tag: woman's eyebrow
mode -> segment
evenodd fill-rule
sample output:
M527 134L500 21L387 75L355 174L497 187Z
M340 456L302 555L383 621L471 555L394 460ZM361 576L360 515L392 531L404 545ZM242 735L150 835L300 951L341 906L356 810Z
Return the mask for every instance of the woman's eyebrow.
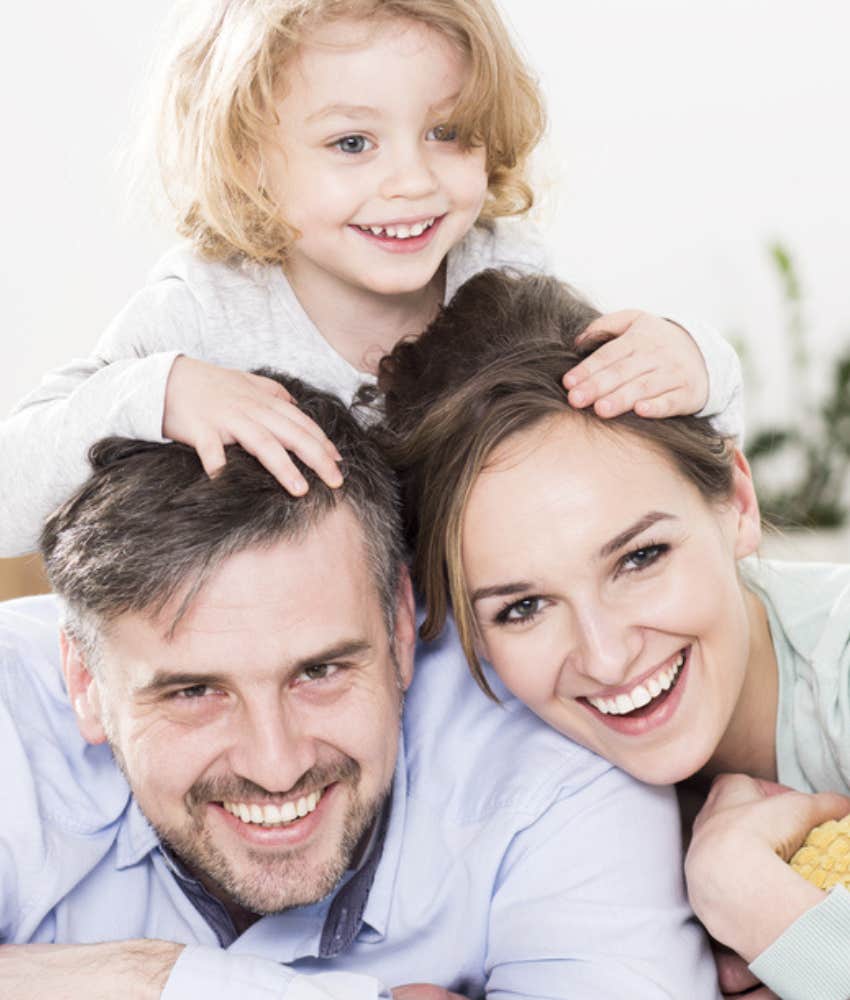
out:
M480 600L491 597L500 596L512 596L519 593L528 592L532 587L531 583L524 581L519 581L482 587L475 590L470 597L473 604Z
M674 515L658 511L651 511L606 543L599 551L599 558L609 557L627 545L638 535L661 520L676 519Z

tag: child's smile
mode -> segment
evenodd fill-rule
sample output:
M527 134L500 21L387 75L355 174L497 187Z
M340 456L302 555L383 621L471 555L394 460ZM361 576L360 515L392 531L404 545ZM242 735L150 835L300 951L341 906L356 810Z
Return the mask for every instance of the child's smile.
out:
M345 18L322 27L307 37L287 68L274 143L265 150L265 182L280 203L282 216L300 233L286 268L289 280L309 314L321 316L323 304L332 301L338 314L362 307L365 295L410 299L423 306L423 291L432 311L442 295L441 265L448 251L462 239L478 218L487 190L486 154L483 147L463 148L456 140L450 116L468 75L467 57L439 32L414 22L391 20L372 25Z

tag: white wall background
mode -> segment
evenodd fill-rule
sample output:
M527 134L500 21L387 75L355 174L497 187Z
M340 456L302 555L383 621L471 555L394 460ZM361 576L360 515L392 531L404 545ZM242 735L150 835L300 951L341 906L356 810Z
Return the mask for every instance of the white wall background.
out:
M541 78L550 102L551 133L538 165L543 191L538 217L549 233L561 273L607 308L629 305L708 318L725 331L747 335L767 393L760 408L778 417L794 408L794 390L783 361L777 289L764 251L767 240L780 237L792 248L800 265L817 352L825 354L850 341L850 202L847 193L850 176L850 62L845 49L850 32L850 5L841 0L585 0L502 0L503 7ZM78 0L75 4L14 5L0 35L0 108L4 131L2 174L4 237L0 257L3 318L0 411L5 411L37 381L42 371L90 348L102 328L138 285L170 234L129 213L111 156L129 127L129 102L169 0L136 3Z

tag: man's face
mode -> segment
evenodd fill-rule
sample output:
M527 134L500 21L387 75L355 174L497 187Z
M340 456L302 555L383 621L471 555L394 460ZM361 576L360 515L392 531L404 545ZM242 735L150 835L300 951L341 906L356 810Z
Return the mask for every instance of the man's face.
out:
M205 584L170 638L168 633L180 596L154 620L132 613L118 618L104 634L98 679L86 693L142 810L165 842L216 895L254 913L268 913L316 901L329 893L347 869L359 841L378 813L390 787L395 764L402 695L411 678L413 626L409 601L400 601L395 651L391 648L377 589L368 565L357 518L344 505L327 516L302 539L244 551L228 559Z

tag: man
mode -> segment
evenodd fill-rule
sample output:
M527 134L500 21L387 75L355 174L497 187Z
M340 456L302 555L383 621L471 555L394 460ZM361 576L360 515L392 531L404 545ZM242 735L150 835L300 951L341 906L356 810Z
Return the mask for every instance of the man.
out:
M65 608L60 643L65 692L55 662L55 616L50 597L16 602L3 611L0 736L8 804L0 819L0 942L0 997L222 997L373 998L402 983L431 983L466 996L643 998L716 996L713 965L683 900L675 804L666 792L639 785L543 726L509 697L501 707L485 700L465 671L453 634L422 652L413 682L414 608L403 556L394 482L367 434L335 399L287 381L304 412L319 423L344 456L345 485L333 492L312 476L306 497L290 498L255 460L234 446L222 473L210 481L191 449L111 440L95 448L91 480L49 520L42 540L48 571ZM422 1000L428 987L407 987L396 995Z

